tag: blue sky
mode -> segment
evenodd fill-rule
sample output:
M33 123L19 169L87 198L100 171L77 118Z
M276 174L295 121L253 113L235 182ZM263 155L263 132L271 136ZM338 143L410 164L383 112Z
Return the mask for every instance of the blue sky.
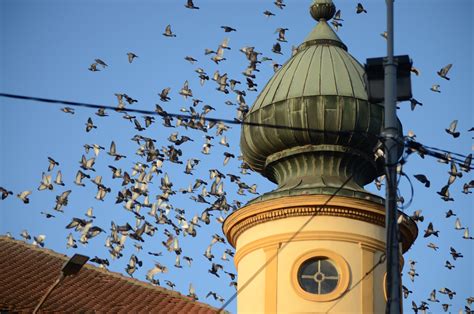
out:
M291 46L300 44L315 24L307 11L311 1L288 1L286 8L280 11L271 1L195 1L198 11L184 8L185 1L128 1L124 0L66 1L2 0L0 4L0 92L114 106L118 103L114 93L126 93L139 101L128 107L150 110L158 103L168 112L178 113L180 108L192 106L191 99L186 100L177 93L187 79L195 97L216 108L208 117L234 119L235 107L226 105L225 101L237 102L234 93L226 95L215 90L216 82L208 81L202 87L194 70L201 66L210 76L217 70L245 83L243 72L247 63L241 47L254 45L256 50L282 64L291 56ZM219 137L215 136L209 157L200 153L205 133L191 130L164 128L159 120L145 131L139 132L119 114L110 111L108 117L97 117L91 109L77 108L74 116L61 112L61 106L0 98L0 185L15 193L32 189L31 204L25 205L14 195L0 202L0 235L10 231L17 239L24 228L32 235L46 234L46 248L71 255L74 249L66 249L66 237L70 231L64 228L73 217L85 218L86 209L92 206L96 217L94 223L109 232L110 222L135 224L134 216L115 203L115 197L121 188L119 180L112 180L109 164L127 171L142 157L135 155L138 145L129 140L137 133L154 138L157 149L172 144L166 140L175 131L195 139L180 146L183 151L182 161L195 157L201 160L193 176L183 174L184 166L165 162L163 169L174 183L173 189L185 188L198 177L211 183L208 169L216 168L225 173L239 174L239 161L235 158L223 167L224 151L239 155L240 128L234 125L226 134L230 148L219 145ZM413 95L424 105L411 111L407 102L400 104L399 117L406 133L412 129L421 143L466 155L472 152L472 133L467 132L473 125L473 3L469 0L444 1L438 0L396 0L395 54L409 54L422 74L412 77ZM462 238L462 231L454 230L455 217L446 219L444 213L451 208L474 235L473 196L461 193L463 183L473 179L469 172L454 183L450 191L455 201L446 203L436 193L447 182L449 167L430 157L423 159L413 154L405 168L414 185L414 200L406 212L422 209L426 220L419 224L420 235L414 246L405 256L405 260L416 259L418 276L413 284L406 274L408 266L404 269L404 284L413 292L405 302L405 308L428 298L432 290L447 287L458 292L452 301L439 294L440 301L452 304L454 313L464 307L465 299L474 294L474 274L472 269L474 242ZM145 264L133 275L142 281L155 260L167 265L171 271L158 277L163 285L165 280L173 280L178 291L186 294L191 281L201 301L218 306L219 302L204 298L209 290L215 291L226 299L234 293L229 277L222 272L220 279L207 273L210 263L202 256L214 233L222 234L220 224L214 221L198 229L198 237L178 237L184 254L194 259L193 267L173 268L174 254L168 253L161 242L165 240L162 225L153 237L147 237L141 252L136 252L132 240L128 239L121 259L112 261L104 245L106 234L99 235L86 246L79 244L75 251L91 256L107 257L111 262L110 270L124 273L130 254L136 254ZM354 57L364 64L366 58L384 56L386 42L380 35L385 29L385 1L364 1L368 14L355 14L356 1L340 0L334 3L342 11L343 25L338 34ZM86 144L98 144L108 149L112 140L116 143L118 152L128 157L116 162L102 150L96 161L96 174L103 175L103 183L113 189L103 202L95 200L96 186L89 181L84 188L72 184ZM65 187L57 187L52 191L37 191L42 175L48 168L48 155L58 161L64 177ZM206 208L178 192L170 199L173 207L185 209L188 220ZM226 60L217 65L204 55L204 48L216 49L224 38L229 38L231 50L225 51ZM277 27L288 27L287 42L282 44L283 56L270 52L277 36L274 32ZM256 183L260 193L272 190L275 186L256 174L241 177L249 185ZM256 80L259 92L273 73L271 62L261 63ZM55 196L68 189L73 190L63 214L53 210ZM225 185L228 200L249 201L253 195L239 196L235 185L226 178ZM456 269L450 270L443 267L446 260L453 261L449 254L450 245L463 253L465 257L455 261ZM215 244L213 253L226 271L236 273L232 263L218 259L227 246ZM441 232L439 238L422 238L429 221ZM459 138L455 139L444 131L455 118L458 122ZM449 63L453 64L448 82L437 76L436 72ZM87 71L97 57L110 65L98 72ZM431 181L431 188L426 188L412 177L419 173L425 173ZM163 104L157 95L165 87L171 87L171 101ZM409 183L402 178L400 189L405 199L410 199ZM150 186L152 196L159 194L161 173ZM87 134L84 125L90 116L98 127ZM170 38L161 35L169 23L178 37ZM251 105L259 93L247 91L246 102ZM140 56L130 65L127 60L127 51ZM220 25L233 26L238 32L224 33ZM148 255L147 251L162 251L164 256L155 258ZM441 94L430 91L431 84L440 84ZM430 303L431 312L441 312L441 305ZM183 59L191 55L199 61L193 65ZM431 241L441 248L436 252L426 246ZM56 218L46 219L40 211L52 213ZM269 18L263 15L266 9L277 15ZM227 308L235 313L235 301ZM379 194L370 183L367 189Z

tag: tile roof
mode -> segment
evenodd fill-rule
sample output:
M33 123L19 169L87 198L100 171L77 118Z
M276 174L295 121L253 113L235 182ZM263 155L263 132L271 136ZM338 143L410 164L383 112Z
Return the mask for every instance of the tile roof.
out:
M87 264L76 275L65 278L53 291L42 306L39 312L80 312L84 313L99 312L128 313L218 313L217 309L176 292L159 287ZM47 249L42 249L20 241L0 236L0 311L5 310L17 312L32 312L41 298L58 277L63 264L67 261L68 257Z

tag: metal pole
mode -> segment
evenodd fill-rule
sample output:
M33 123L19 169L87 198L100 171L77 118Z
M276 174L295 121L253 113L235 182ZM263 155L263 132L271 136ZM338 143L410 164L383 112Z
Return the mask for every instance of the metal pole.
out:
M397 216L397 191L396 166L398 159L398 151L400 146L398 138L398 122L396 112L396 103L397 65L394 59L394 0L386 0L387 8L387 56L384 66L384 76L385 122L384 136L385 140L386 186L386 201L385 205L386 215L386 233L387 277L387 296L386 313L393 314L398 314L402 312L401 286L398 231Z
M54 283L42 297L40 301L37 305L32 313L35 314L39 311L40 307L41 307L48 297L57 286L65 277L63 273L61 273Z

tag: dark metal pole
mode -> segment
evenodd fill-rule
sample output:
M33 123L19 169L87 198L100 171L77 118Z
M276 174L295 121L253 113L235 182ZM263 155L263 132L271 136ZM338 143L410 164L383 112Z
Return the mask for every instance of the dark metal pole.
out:
M384 88L385 112L385 128L384 132L385 142L386 182L386 202L385 206L386 214L386 226L387 284L387 296L386 313L395 314L401 313L402 306L401 291L400 262L399 257L399 242L397 218L397 191L396 166L398 159L398 152L400 148L400 142L398 138L398 122L396 112L396 98L397 92L396 88L397 76L397 65L394 59L394 0L386 0L387 8L387 58L384 65L385 84Z

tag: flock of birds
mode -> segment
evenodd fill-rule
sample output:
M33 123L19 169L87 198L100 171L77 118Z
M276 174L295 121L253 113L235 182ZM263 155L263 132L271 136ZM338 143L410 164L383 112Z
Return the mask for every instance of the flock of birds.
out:
M166 87L157 95L162 103L155 106L156 115L145 115L141 118L127 112L127 107L139 101L124 93L116 93L117 103L115 111L130 123L138 133L131 139L136 145L135 157L128 152L122 152L112 140L107 150L104 144L84 143L84 153L80 158L74 180L64 180L59 161L47 156L46 171L42 173L37 192L60 190L50 211L40 211L47 220L65 213L70 195L77 189L93 185L96 190L95 200L102 202L115 196L115 204L124 208L135 221L134 226L128 222L119 224L112 220L109 227L96 225L93 206L88 207L83 216L74 216L65 227L69 232L66 238L66 248L75 249L80 245L86 245L100 235L105 235L105 245L108 255L95 256L90 261L104 268L110 267L111 260L124 258L123 253L127 239L132 241L137 253L129 255L125 272L132 277L138 268L145 267L140 255L144 242L161 233L163 249L174 257L174 268L191 267L194 260L184 252L179 243L186 237L196 237L199 229L214 222L222 223L227 214L242 207L242 201L235 199L230 202L224 183L234 184L237 196L257 195L257 185L246 183L243 179L250 169L240 156L240 175L219 170L236 157L227 140L226 133L231 127L222 121L208 120L207 115L216 109L193 96L193 92L187 79L178 93L186 100L192 99L192 106L180 109L180 115L170 114L162 107L172 99L171 87ZM247 92L257 92L256 74L259 65L272 60L274 72L282 66L268 56L264 56L253 47L247 46L240 49L249 63L242 73L243 79L238 80L216 70L211 78L202 67L194 70L202 86L211 80L215 82L217 91L224 94L235 93L236 103L229 100L224 103L236 108L235 121L243 121L249 109L245 99ZM184 175L192 177L201 160L196 158L183 159L183 151L187 142L194 142L193 138L179 133L178 129L201 132L204 139L201 150L201 155L210 155L215 144L226 148L222 158L222 167L209 169L209 179L194 178L188 185L177 188L166 171L167 164L181 165ZM208 262L208 275L219 277L228 277L229 285L237 289L236 274L226 270L225 263L232 259L234 252L230 247L223 247L227 241L217 232L210 238L202 255ZM449 192L450 187L471 169L472 153L460 165L447 154L439 161L450 165L447 183L437 192L445 202L454 201ZM445 286L438 290L434 289L426 300L416 303L412 300L412 308L415 313L427 311L433 303L441 303L436 293L445 294L450 301L457 293ZM156 139L139 134L149 128L160 119L163 126L172 129L166 146L158 147ZM205 49L204 54L217 65L226 60L226 51L231 49L227 37L214 49ZM145 278L153 285L162 285L159 275L170 271L170 266L160 262L149 265ZM205 209L198 214L190 215L189 211L175 206L172 199L186 197ZM14 194L25 204L29 204L34 189L14 193L7 188L0 187L2 201ZM276 28L277 39L271 50L276 55L282 54L281 43L287 43L285 35L289 28ZM25 230L19 235L26 241L33 240L33 244L43 247L47 236L43 234L32 236ZM98 158L108 158L110 173L98 174L94 166ZM449 253L453 259L446 260L445 267L450 270L454 269L457 259L462 258L462 253L451 247ZM93 72L104 71L109 65L98 57L87 69ZM468 240L474 239L469 233L469 228L456 218L454 228L463 233L462 238ZM424 237L439 237L439 232L430 221L424 232ZM99 125L90 116L85 123L85 132L95 132ZM455 139L460 136L455 119L445 131ZM407 273L413 283L418 275L416 269L416 261L409 260L410 268ZM437 73L442 79L451 80L448 76L452 63L441 68ZM331 22L337 31L343 25L339 9ZM430 181L425 174L417 174L413 176L426 187L430 188ZM171 25L167 25L162 35L169 38L177 37ZM205 295L222 303L226 300L216 292L210 291ZM135 158L140 160L132 162L131 168L121 168L118 162L124 159L128 161ZM420 209L410 217L418 223L425 221ZM470 194L474 184L472 180L463 184L463 193ZM94 113L99 119L109 116L104 107ZM192 282L189 286L188 296L199 299ZM224 24L221 29L226 33L238 32L236 28ZM131 65L139 56L130 51L126 56ZM474 298L470 296L466 299L465 312L471 312L470 306ZM192 0L187 0L185 9L198 10ZM275 0L276 8L283 10L286 5L283 0ZM412 110L423 104L414 98L410 100ZM356 7L356 14L368 13L359 2ZM148 251L148 255L156 258L163 256L163 252ZM166 279L163 284L174 290L177 284ZM153 194L150 188L151 183L159 185L159 193ZM62 112L75 115L75 108L63 107ZM192 64L198 63L197 59L191 56L185 56L185 60ZM457 216L453 209L446 212L446 219ZM434 84L430 89L434 92L441 93L439 84ZM415 150L407 150L409 154L415 152L424 157L422 148ZM403 294L406 299L412 291L403 286ZM216 258L213 253L218 245L222 254ZM268 18L276 15L267 9L263 14ZM446 302L441 304L444 311L449 311L450 304ZM438 251L438 246L431 242L427 247ZM415 136L411 131L406 140L414 140ZM420 69L412 68L414 75L420 75ZM382 182L380 177L375 183L379 190ZM247 89L240 88L242 80ZM293 46L292 53L297 53Z

